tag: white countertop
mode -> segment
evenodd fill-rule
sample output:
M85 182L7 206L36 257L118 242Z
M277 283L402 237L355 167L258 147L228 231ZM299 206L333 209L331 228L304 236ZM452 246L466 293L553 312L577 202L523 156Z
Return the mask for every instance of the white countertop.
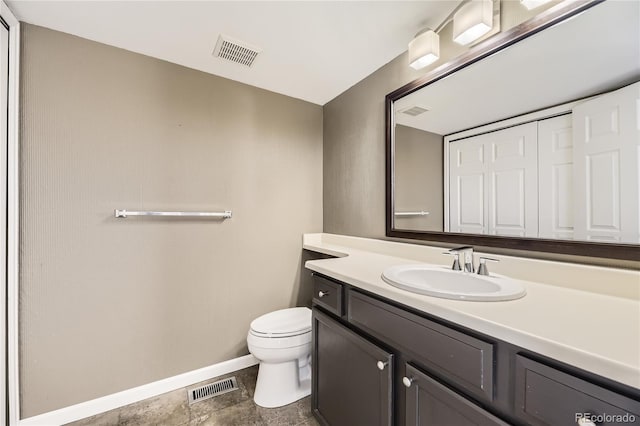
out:
M381 274L385 268L401 264L418 263L416 253L426 263L437 262L442 265L449 260L439 255L444 249L431 247L326 234L306 234L303 243L303 249L331 255L338 258L306 261L305 266L309 269L429 314L452 322L621 383L640 389L640 300L636 297L622 297L588 291L577 290L574 281L596 276L609 279L600 285L613 287L612 282L624 283L629 294L636 295L640 290L640 272L571 264L564 266L558 263L502 256L502 262L518 262L520 272L516 278L523 280L527 291L526 296L518 300L497 302L478 302L451 300L416 294L392 286L382 281ZM524 278L529 261L532 268L553 270L571 278L573 284L569 286L528 281ZM496 272L509 276L501 270Z

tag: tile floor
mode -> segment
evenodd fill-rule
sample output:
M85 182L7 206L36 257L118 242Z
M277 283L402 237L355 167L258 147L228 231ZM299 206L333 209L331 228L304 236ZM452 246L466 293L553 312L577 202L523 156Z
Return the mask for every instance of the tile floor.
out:
M232 376L236 376L239 389L189 406L186 388L180 389L92 417L68 424L68 426L154 425L171 426L247 426L255 425L274 426L318 426L311 413L309 397L281 408L267 409L255 405L253 398L258 367L255 366L188 387L190 388Z

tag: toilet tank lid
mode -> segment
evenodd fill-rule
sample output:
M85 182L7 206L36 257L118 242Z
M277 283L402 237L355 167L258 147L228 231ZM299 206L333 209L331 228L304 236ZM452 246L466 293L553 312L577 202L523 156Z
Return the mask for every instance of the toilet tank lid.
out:
M298 307L279 310L268 313L257 318L250 325L252 332L266 336L281 337L299 334L311 330L311 309L304 307Z

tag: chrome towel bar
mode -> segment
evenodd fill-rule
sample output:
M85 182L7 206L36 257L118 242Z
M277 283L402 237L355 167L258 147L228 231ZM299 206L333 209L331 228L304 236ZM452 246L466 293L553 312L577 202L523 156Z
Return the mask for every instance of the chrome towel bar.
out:
M426 216L430 214L428 211L411 211L407 212L394 212L395 216L403 217L418 216Z
M117 210L113 211L116 218L126 218L129 216L151 216L174 217L185 217L218 218L225 219L232 218L232 211L216 212L188 212L166 211L141 211Z

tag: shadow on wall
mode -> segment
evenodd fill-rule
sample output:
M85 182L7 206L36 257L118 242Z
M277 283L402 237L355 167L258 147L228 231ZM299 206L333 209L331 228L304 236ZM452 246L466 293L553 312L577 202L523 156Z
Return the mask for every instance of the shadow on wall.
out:
M307 260L311 260L328 259L334 257L324 254L303 250L301 256L296 281L300 284L296 287L294 287L290 302L290 306L305 306L311 308L313 284L312 272L304 267Z
M311 308L312 302L313 280L311 271L305 268L305 264L307 260L311 260L328 259L334 257L324 254L302 250L297 269L295 281L298 284L293 287L289 303L289 307L307 307ZM249 354L248 348L245 340L237 342L234 348L234 356L239 357Z

